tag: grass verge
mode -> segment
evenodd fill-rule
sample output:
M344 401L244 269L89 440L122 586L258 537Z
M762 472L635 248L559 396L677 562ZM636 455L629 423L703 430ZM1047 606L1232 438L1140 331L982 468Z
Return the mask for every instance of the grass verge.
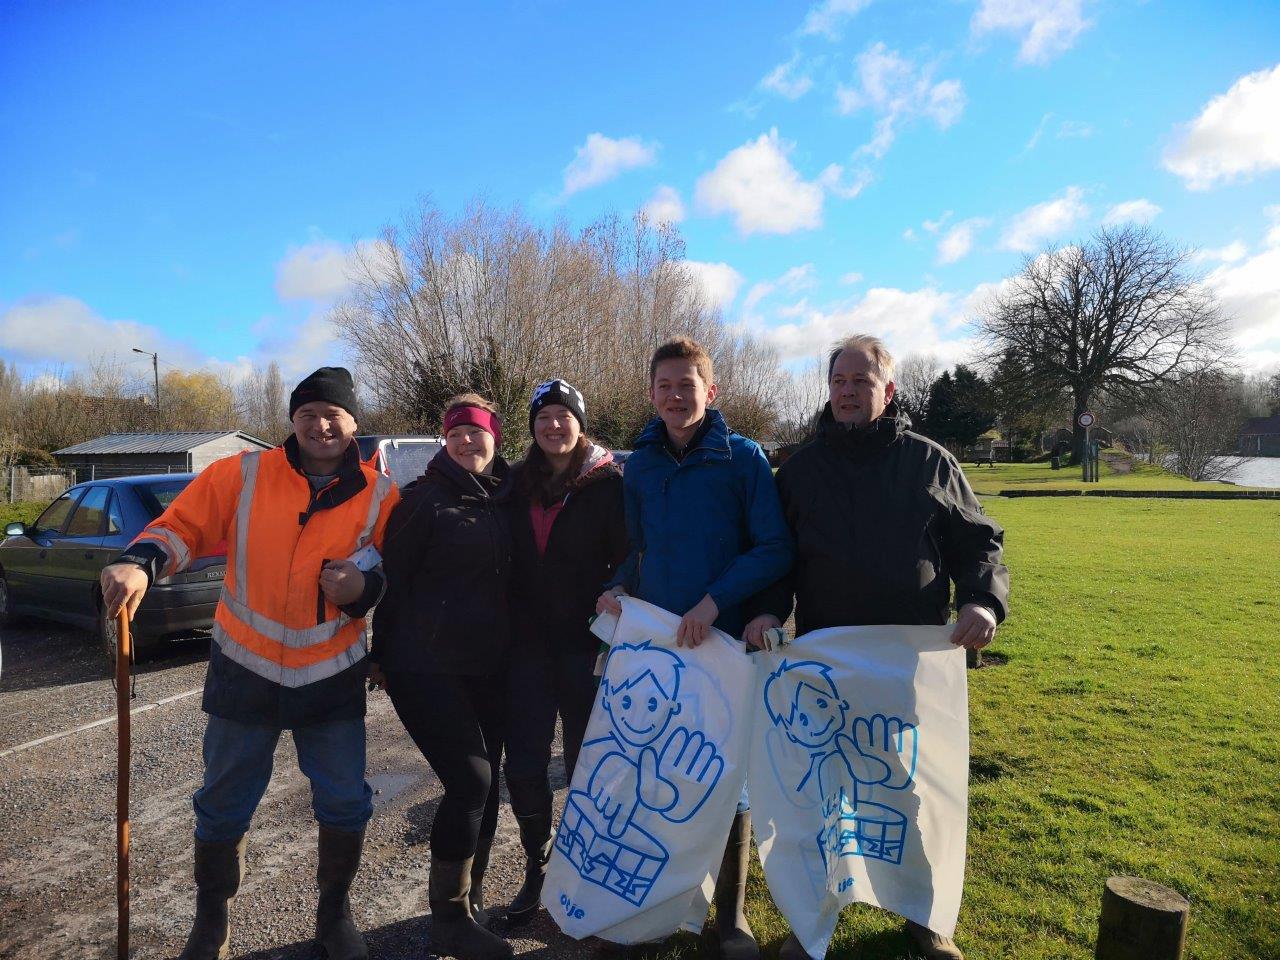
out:
M1193 902L1187 960L1280 957L1280 795L1275 784L1280 762L1280 658L1276 654L1280 601L1274 576L1280 551L1280 504L1261 501L1071 500L987 500L987 509L1005 526L1013 586L1012 614L996 641L1008 664L970 673L972 752L968 875L957 938L970 960L1092 958L1102 887L1111 874L1132 873L1172 886ZM829 958L881 960L914 956L896 917L855 905L844 911ZM788 928L772 906L757 864L749 888L748 913L768 957L775 957ZM680 937L642 953L649 958L716 957L710 933Z

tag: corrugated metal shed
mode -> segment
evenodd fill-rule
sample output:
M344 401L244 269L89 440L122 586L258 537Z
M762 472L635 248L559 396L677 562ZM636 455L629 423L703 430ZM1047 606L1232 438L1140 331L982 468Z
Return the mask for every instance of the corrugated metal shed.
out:
M131 433L111 434L55 451L53 455L136 454L184 453L211 442L231 437L269 449L272 445L246 433L234 431L204 431L200 432Z

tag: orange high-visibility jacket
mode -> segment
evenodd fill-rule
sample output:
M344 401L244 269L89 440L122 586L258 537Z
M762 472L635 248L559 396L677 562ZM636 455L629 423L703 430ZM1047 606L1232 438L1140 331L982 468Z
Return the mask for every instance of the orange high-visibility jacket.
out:
M360 463L355 442L350 445L342 471L327 487L315 492L299 466L296 439L291 437L285 445L268 451L242 453L210 464L130 546L125 556L142 562L154 556L153 572L164 577L181 571L196 557L211 554L221 541L226 541L227 565L222 594L216 610L203 708L209 713L237 720L290 727L363 715L366 644L364 615L379 598L385 584L379 570L366 573L366 589L360 600L341 609L326 600L318 582L325 561L345 559L368 544L381 551L386 523L400 496L389 478Z

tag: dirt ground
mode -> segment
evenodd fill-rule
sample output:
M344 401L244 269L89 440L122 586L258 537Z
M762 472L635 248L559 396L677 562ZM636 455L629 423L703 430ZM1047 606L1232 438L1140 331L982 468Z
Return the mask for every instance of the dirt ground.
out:
M104 658L88 635L75 629L30 621L3 632L3 671L0 686L0 957L26 960L116 957L115 835L116 725L112 721L28 748L21 745L115 715L115 696ZM175 642L138 665L132 751L132 957L175 957L180 950L193 914L190 797L201 776L200 743L205 724L198 693L206 668L207 640ZM427 913L428 837L441 786L402 729L385 694L374 693L369 700L369 780L377 793L361 871L352 892L354 912L375 958L426 958L430 923ZM274 778L255 819L248 846L248 872L233 915L233 956L255 960L300 960L313 957L315 834L307 782L297 769L292 741L285 735L278 750ZM517 889L524 864L506 795L485 893L497 916ZM584 957L604 953L598 944L576 943L561 934L544 911L510 937L519 955L550 958ZM564 776L557 744L552 772L559 802L564 798Z

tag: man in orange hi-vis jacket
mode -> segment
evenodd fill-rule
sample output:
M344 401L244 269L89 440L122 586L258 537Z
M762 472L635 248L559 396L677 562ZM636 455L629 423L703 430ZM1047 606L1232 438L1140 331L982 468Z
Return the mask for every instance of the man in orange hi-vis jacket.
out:
M372 793L365 780L365 615L386 588L379 564L385 525L399 497L389 479L361 463L356 442L356 396L351 374L345 368L321 368L301 382L289 398L294 434L279 448L230 456L207 467L101 576L104 600L113 615L123 606L132 616L153 580L179 572L226 541L227 577L216 613L202 707L209 716L203 744L204 781L194 795L196 914L181 960L220 960L229 954L229 907L241 883L246 831L269 782L275 748L282 731L292 730L300 769L309 778L319 833L317 939L329 960L361 960L368 952L351 916L348 892L358 868L365 828L372 812Z

